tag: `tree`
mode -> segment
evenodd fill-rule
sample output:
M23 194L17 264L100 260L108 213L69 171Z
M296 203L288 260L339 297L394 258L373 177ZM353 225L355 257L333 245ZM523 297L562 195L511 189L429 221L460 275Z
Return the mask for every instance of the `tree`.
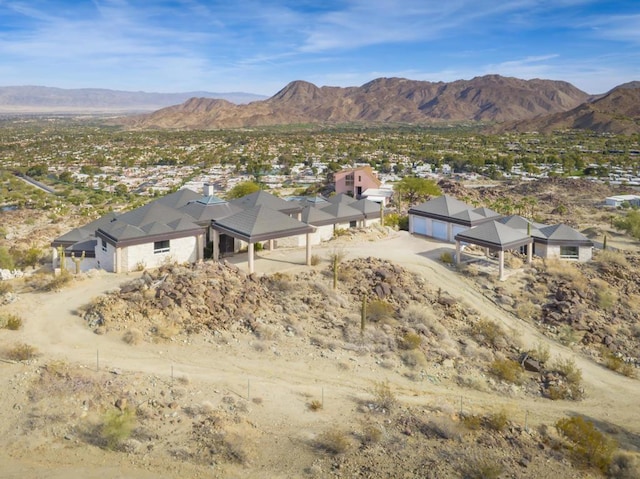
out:
M246 181L236 185L230 190L227 193L227 199L231 199L240 198L260 190L260 185L252 181Z
M626 232L636 238L640 240L640 210L633 210L628 212L625 216L615 219L613 223L615 227Z
M411 177L407 176L398 182L395 187L394 190L401 195L402 199L406 201L410 204L414 204L420 201L423 201L433 196L437 196L441 195L441 191L437 184L433 180L416 177Z

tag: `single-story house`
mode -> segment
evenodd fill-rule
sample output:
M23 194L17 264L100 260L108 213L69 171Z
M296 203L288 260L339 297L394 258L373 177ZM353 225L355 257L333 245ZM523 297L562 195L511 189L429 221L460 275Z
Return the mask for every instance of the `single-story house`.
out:
M534 242L535 254L544 258L556 258L566 260L575 260L581 262L591 261L592 257L594 243L581 233L566 225L562 224L547 226L539 228L538 232L534 232L532 235Z
M640 207L640 195L626 194L628 195L616 195L605 198L605 205L611 207L620 207L626 204L631 206Z

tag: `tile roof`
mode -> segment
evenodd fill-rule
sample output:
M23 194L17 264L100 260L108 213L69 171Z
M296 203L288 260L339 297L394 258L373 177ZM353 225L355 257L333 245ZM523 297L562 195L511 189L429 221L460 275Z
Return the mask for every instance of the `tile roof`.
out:
M273 210L263 205L258 205L239 212L233 215L213 222L213 228L219 231L252 243L272 239L314 232L314 227L301 222L279 211Z

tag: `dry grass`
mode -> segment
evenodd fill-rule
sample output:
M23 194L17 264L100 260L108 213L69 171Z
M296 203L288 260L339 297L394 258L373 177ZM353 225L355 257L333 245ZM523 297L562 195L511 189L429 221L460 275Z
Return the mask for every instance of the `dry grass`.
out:
M385 411L390 411L395 407L397 403L397 399L391 388L391 387L388 381L381 382L375 383L371 391L374 397L374 403L377 409Z
M36 357L38 353L36 348L32 346L25 343L20 343L15 345L6 351L6 358L16 361L25 361L30 360Z
M133 328L128 330L123 334L122 339L125 343L131 345L135 345L140 344L143 340L144 336L142 332L137 329Z
M338 455L346 452L352 447L352 443L346 432L336 428L331 428L321 434L317 440L317 447L333 455Z
M9 330L15 331L21 329L23 325L24 321L21 317L13 314L10 314L0 320L0 324L2 328Z
M600 251L595 257L595 261L600 265L604 265L613 264L620 267L625 268L629 266L626 258L623 252L608 250Z

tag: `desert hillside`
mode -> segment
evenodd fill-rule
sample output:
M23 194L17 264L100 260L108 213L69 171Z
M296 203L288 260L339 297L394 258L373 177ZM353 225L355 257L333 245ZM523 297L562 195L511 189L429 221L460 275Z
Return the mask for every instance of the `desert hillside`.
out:
M417 81L400 78L379 78L359 87L320 87L304 81L294 81L267 100L253 102L247 105L233 105L223 101L194 98L180 105L169 107L153 113L123 120L127 126L138 128L190 128L197 129L230 128L303 123L335 124L355 122L376 123L428 123L436 121L509 121L530 118L539 115L567 111L586 101L590 95L565 82L546 80L524 80L496 75L488 75L467 80L461 80L449 83Z

